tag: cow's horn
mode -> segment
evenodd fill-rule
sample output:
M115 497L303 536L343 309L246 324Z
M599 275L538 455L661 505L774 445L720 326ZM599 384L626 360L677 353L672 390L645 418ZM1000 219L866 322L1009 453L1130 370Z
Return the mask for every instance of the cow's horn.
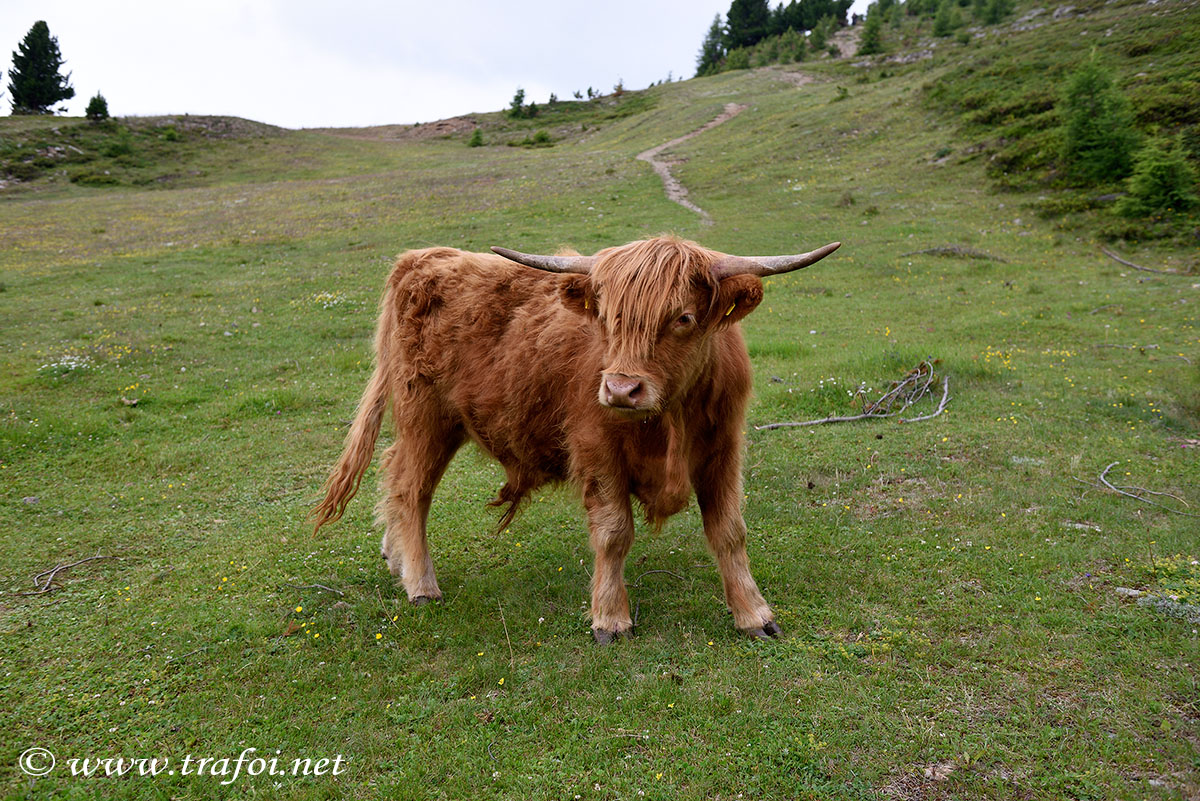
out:
M493 252L515 262L538 269L550 272L588 274L595 261L594 257L574 256L552 256L527 254L500 247L491 247Z
M784 273L806 267L820 260L840 247L841 242L834 242L810 252L796 255L761 257L742 257L729 255L723 256L714 263L711 269L712 274L719 279L739 274L750 274L762 277Z

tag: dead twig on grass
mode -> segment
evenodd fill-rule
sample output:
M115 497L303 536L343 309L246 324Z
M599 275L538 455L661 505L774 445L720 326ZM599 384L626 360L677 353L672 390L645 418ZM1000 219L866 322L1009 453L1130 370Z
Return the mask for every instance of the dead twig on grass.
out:
M34 596L49 593L54 589L52 583L55 577L61 572L91 561L114 558L107 555L97 555L69 563L60 563L36 575L32 580L37 590L26 592L17 592L12 594L19 596Z
M769 430L788 427L801 427L832 423L857 421L866 419L897 417L900 423L918 422L930 419L943 413L950 398L948 391L948 377L943 377L943 390L942 397L935 411L929 414L910 418L900 417L903 413L928 394L931 386L936 380L933 367L937 360L922 362L902 379L893 383L885 393L874 401L864 401L862 414L846 416L831 416L815 420L778 422L755 426L755 430Z
M626 585L630 588L639 588L641 579L647 575L658 574L666 574L680 580L684 580L684 577L671 571L663 569L654 569L642 573L635 579L633 583Z
M210 649L211 646L204 646L177 657L168 657L167 660L168 664L175 664L193 655L204 652Z
M510 668L515 666L515 658L504 615L502 605L498 603L498 607L500 614L508 648L510 655Z
M1116 486L1107 479L1107 475L1112 468L1121 463L1117 461L1108 464L1099 475L1098 482L1089 482L1076 478L1077 482L1107 489L1123 496L1132 498L1154 506L1175 514L1190 517L1200 517L1200 514L1188 512L1168 506L1145 497L1145 495L1158 495L1172 498L1186 505L1190 505L1185 500L1169 493L1154 491L1135 486Z
M936 409L933 413L913 418L901 418L898 420L902 423L918 422L934 418L943 413L950 398L948 394L948 377L943 377L943 392L942 397Z
M299 590L312 589L317 589L344 597L344 592L321 584L294 585L296 584L285 583L284 586Z
M1102 253L1117 262L1134 269L1141 271L1157 274L1180 275L1179 271L1171 270L1162 270L1154 269L1138 265L1121 257L1108 249L1101 248Z
M396 621L397 615L393 615L387 608L383 600L379 587L377 585L376 590L376 597L385 617L385 620L389 622L398 630L401 629Z

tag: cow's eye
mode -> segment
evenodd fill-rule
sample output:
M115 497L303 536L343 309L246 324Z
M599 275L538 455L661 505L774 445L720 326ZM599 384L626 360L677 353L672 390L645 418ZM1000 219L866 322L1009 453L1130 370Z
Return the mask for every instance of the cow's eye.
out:
M693 326L695 323L695 316L690 313L685 313L680 315L675 324L677 328L684 328Z

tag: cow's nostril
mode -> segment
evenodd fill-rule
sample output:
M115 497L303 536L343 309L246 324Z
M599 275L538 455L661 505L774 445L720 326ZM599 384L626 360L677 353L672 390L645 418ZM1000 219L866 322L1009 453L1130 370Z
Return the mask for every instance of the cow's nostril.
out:
M610 375L605 377L605 388L609 405L621 407L633 407L645 396L645 390L642 380L633 377L621 375Z

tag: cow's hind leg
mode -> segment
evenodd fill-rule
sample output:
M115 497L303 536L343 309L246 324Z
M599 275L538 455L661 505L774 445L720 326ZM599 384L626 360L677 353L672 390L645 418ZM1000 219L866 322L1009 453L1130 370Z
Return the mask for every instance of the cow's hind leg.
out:
M624 578L624 564L634 538L634 523L629 496L622 492L617 498L603 491L593 482L585 488L584 501L588 516L590 542L595 554L594 572L591 585L592 600L591 604L592 630L597 643L606 644L631 632L633 626Z
M383 455L381 486L384 494L376 511L385 528L381 548L391 573L400 580L410 601L418 605L442 598L428 548L426 526L433 493L452 457L464 441L463 432L449 424L435 424L410 417L398 423L395 443ZM397 416L404 415L407 410L401 409Z

